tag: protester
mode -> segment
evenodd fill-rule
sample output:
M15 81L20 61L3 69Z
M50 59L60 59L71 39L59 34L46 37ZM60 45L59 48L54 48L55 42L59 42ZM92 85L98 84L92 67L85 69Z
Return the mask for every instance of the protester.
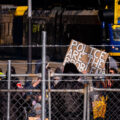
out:
M28 117L37 117L41 118L41 92L27 92L24 96L26 103L30 104L28 105L30 106L26 106L27 110ZM26 82L25 86L23 87L26 89L32 89L30 90L35 89L41 90L41 86L42 88L41 83L41 77L32 77L34 78L30 81ZM41 67L39 67L38 72L39 73L41 73Z
M4 105L3 107L4 96L3 98L4 94L4 93L0 93L0 119L3 120L4 116L4 111L3 113ZM4 87L4 82L5 84L4 80L4 77L0 77L0 89L3 89ZM4 75L4 72L3 74L1 67L0 69L0 75ZM5 93L5 94L6 94L7 93Z
M92 88L90 93L91 105L91 109L92 107L91 112L91 119L94 120L107 120L105 119L106 117L106 108L107 104L108 96L106 93L106 92L101 91L97 91L93 89ZM92 80L92 87L100 89L100 88L103 89L107 88L107 81L105 76L104 75L107 71L107 65L106 63L105 68L102 72L101 74L103 74L103 76L95 76L91 78ZM99 74L98 72L97 74Z
M107 92L108 97L107 106L106 120L110 120L114 119L115 120L119 120L120 118L120 103L119 99L120 97L120 93L116 91L115 92L111 91L109 92ZM109 76L111 77L107 78L108 84L108 88L115 89L119 89L120 87L120 82L118 77L117 76ZM109 74L111 75L118 74L118 71L114 68L110 68L109 70Z
M111 76L107 79L108 83L108 87L111 88L120 88L118 77L114 76ZM110 74L118 74L118 71L114 68L110 68L109 71Z
M75 92L53 92L51 95L51 104L52 104L51 106L52 110L51 108L52 114L52 120L79 120L83 119L83 95L81 93ZM77 81L78 78L74 76L66 76L61 79L64 81L61 81L56 85L54 89L62 89L64 90L69 89L73 90L77 89L77 90L82 88L85 87L81 83ZM78 73L79 73L79 72L74 64L70 63L67 63L64 68L64 72L62 73L67 73L69 74L74 73L72 74Z
M2 68L0 68L0 75L1 75L5 75L4 74L2 70ZM2 76L0 77L0 81L1 80L5 78Z
M25 115L24 104L24 100L22 94L23 93L16 92L18 93L14 92L12 93L11 94L11 114L10 112L11 119L10 117L11 120L16 119L18 120L25 119ZM13 89L20 89L23 87L19 84L21 84L18 77L11 77L11 84L10 88ZM11 74L16 74L16 70L15 69L12 65L11 67ZM5 73L8 74L8 71ZM8 76L5 78L8 79Z
M60 76L54 76L52 81L51 84L51 88L54 88L62 79L62 77ZM60 73L58 74L63 73L61 69L62 68L57 67L54 72L55 73Z
M118 67L117 62L113 57L109 57L109 68L113 68L117 71L118 71Z
M21 93L12 92L10 95L10 120L21 120L25 119L25 114L23 113L25 113L23 105L24 104L24 100ZM7 93L3 93L2 95L1 108L3 116L2 115L3 120L5 119L6 120L7 118L7 105L8 95ZM20 85L19 79L17 77L13 77L13 75L10 79L10 89L14 89L13 90L19 89L17 85L19 83ZM6 72L6 79L5 77L2 81L3 87L2 85L1 89L8 89L8 69ZM14 74L12 75L16 74L16 71L14 67L12 65L11 67L11 74Z

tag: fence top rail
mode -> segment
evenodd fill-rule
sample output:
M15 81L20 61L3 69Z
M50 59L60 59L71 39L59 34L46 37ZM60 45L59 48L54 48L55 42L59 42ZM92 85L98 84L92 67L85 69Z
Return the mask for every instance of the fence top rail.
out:
M32 93L37 92L42 92L42 90L40 89L0 89L0 92L34 92ZM84 89L47 89L46 92L78 92L83 93L84 91Z
M34 92L32 93L37 92L41 92L41 89L0 89L0 92ZM47 89L46 92L77 92L84 93L84 89L80 88L82 89ZM102 92L100 91L107 92L120 92L120 89L116 88L95 88L93 87L92 91L89 92L95 91Z
M41 77L41 73L37 74L11 74L12 77Z
M11 77L41 77L42 76L40 72L39 74L11 74ZM6 77L6 75L0 75L0 77Z
M97 91L100 92L98 91L102 92L100 91L107 92L120 92L120 89L116 88L93 88L93 91Z
M105 77L110 76L119 77L120 75L120 74L71 74L73 73L69 74L65 74L67 73L63 74L54 73L50 76L78 76L91 77Z
M80 77L78 76L89 77L108 77L106 76L111 77L120 77L120 74L67 74L61 73L63 74L54 73L50 75L52 76L50 77L57 76L76 76ZM11 77L40 77L43 75L40 73L38 74L11 74ZM0 75L0 77L4 77L7 75Z

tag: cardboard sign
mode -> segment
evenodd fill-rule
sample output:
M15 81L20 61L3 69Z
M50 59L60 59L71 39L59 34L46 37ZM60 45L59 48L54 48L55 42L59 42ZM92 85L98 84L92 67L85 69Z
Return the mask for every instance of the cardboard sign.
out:
M64 61L63 65L66 65L64 64L69 62L75 64L77 68L80 72L87 71L89 73L102 73L102 71L103 71L105 67L105 63L107 59L108 55L109 54L105 52L90 46L79 42L74 40L72 40L69 47L66 55Z

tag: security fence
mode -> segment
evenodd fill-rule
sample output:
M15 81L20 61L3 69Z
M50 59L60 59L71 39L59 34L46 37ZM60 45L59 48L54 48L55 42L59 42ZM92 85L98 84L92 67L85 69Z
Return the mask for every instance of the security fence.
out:
M99 119L108 120L119 120L120 116L120 107L119 109L120 103L119 99L120 95L119 74L67 74L51 72L50 68L45 79L46 90L45 100L44 98L45 106L45 111L42 115L42 109L43 105L42 100L42 82L45 81L40 78L42 77L40 73L36 74L15 74L14 68L10 65L14 66L15 64L9 61L7 65L6 69L8 69L6 75L2 74L0 76L0 119L3 120L41 120L44 113L45 118L49 120L95 120ZM55 80L58 80L58 77L69 77L65 79L59 79L59 81L55 82ZM70 77L72 77L73 75L75 79L70 80L69 76ZM109 80L111 80L111 87L108 83Z

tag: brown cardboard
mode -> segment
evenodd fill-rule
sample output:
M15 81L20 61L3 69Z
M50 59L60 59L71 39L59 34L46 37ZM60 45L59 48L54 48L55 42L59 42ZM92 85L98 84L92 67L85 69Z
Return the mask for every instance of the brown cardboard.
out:
M72 40L69 47L64 60L63 65L66 65L64 64L69 62L75 64L77 68L80 72L87 71L89 73L102 73L102 71L103 71L105 67L105 63L107 59L108 55L109 54L105 52L90 46L74 40Z

